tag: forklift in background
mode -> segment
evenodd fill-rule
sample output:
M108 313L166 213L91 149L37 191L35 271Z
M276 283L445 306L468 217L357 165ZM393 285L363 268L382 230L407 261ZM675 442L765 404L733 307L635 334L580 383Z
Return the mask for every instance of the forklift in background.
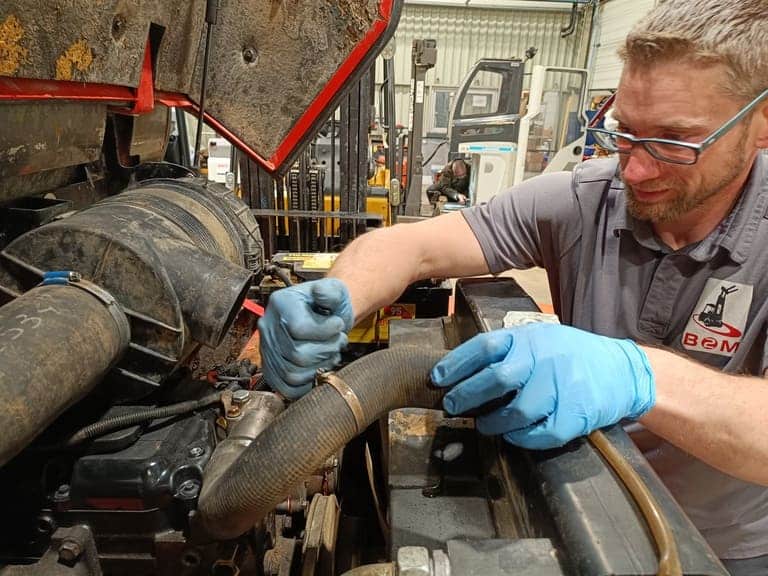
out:
M525 65L536 53L536 47L526 50L526 59L482 59L475 63L457 91L451 110L449 122L449 160L464 158L471 163L469 196L472 204L483 203L502 190L537 175L551 171L570 170L581 161L585 144L587 118L585 113L588 76L587 69L536 65L531 68L529 90L524 89ZM435 66L437 58L437 44L433 39L416 39L412 45L411 88L407 138L408 173L403 214L405 219L422 216L423 159L422 148L424 125L425 79L427 71ZM442 202L436 212L460 209L466 205Z
M524 61L486 58L478 61L463 81L451 111L449 127L450 149L449 158L471 158L470 198L473 204L481 204L503 190L539 174L562 170L571 170L581 159L584 148L586 120L585 109L589 73L585 69L535 65L532 70L529 91L523 91Z
M523 85L525 62L518 59L480 59L462 82L452 108L449 125L449 159L460 157L471 159L470 197L473 204L483 203L502 190L542 173L572 169L581 160L585 142L586 117L584 112L589 73L584 69L535 65L532 69L530 87L526 94Z

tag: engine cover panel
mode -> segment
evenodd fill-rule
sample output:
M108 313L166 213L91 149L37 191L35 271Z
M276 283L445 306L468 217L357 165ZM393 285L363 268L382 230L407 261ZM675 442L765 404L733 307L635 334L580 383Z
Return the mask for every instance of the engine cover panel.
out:
M325 3L312 0L220 0L212 37L205 111L255 153L268 170L276 170L290 161L300 145L326 117L347 85L366 69L393 33L398 20L402 0L333 0ZM155 90L186 96L199 103L204 56L206 0L144 2L139 0L70 0L62 4L32 0L7 0L0 4L0 99L24 99L25 89L36 99L57 97L57 84L20 84L11 78L86 84L67 88L88 97L108 96L109 91L99 86L139 87L147 45L151 46Z

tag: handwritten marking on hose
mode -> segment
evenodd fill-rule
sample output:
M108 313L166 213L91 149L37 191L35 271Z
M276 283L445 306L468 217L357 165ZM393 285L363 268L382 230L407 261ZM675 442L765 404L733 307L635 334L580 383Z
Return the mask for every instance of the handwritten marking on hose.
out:
M322 384L328 384L336 390L348 406L355 420L357 435L365 430L366 426L363 410L358 397L345 381L332 372L325 372L318 375L318 381Z

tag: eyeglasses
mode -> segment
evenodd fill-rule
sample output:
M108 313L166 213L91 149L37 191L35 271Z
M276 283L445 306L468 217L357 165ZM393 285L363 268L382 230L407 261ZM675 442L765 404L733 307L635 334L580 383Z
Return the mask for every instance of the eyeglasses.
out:
M761 102L768 96L768 88L744 107L733 117L699 143L695 143L659 138L638 138L630 134L598 128L588 127L587 131L591 133L599 145L607 150L621 154L629 154L636 144L640 144L655 159L665 162L684 165L692 165L696 163L701 153L713 144L741 121ZM601 111L607 110L607 104Z

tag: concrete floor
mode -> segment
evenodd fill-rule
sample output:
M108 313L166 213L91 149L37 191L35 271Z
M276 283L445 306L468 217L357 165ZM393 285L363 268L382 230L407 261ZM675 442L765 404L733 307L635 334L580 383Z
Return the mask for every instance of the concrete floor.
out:
M546 312L552 312L552 301L546 271L542 268L533 268L526 270L512 270L501 274L501 276L510 277L514 278L520 285L537 303L542 310Z

